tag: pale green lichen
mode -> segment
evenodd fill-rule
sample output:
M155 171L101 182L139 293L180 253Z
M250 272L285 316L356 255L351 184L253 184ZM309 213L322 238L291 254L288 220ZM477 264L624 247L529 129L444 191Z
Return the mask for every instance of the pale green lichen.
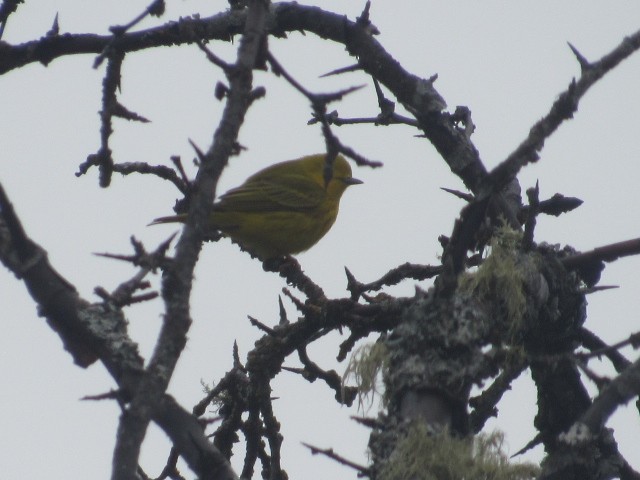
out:
M490 244L491 249L489 255L478 268L476 272L466 274L461 277L459 285L460 290L466 292L472 292L480 298L495 301L501 306L504 314L513 331L521 324L527 306L527 302L525 285L526 281L521 262L519 249L522 239L522 233L503 225L496 232Z
M399 440L394 451L379 471L377 478L381 480L459 480L463 479L484 480L526 480L535 478L539 472L539 467L529 463L511 463L503 450L504 436L500 431L489 434L480 434L472 440L455 438L446 433L435 435L429 432L426 423L416 422L409 427L405 437Z
M343 386L347 380L351 380L355 383L358 390L358 409L363 410L367 410L371 408L377 395L382 398L384 407L386 404L386 399L381 390L381 377L388 364L388 351L386 346L381 342L376 342L361 346L353 352L343 375ZM365 408L365 404L369 405Z

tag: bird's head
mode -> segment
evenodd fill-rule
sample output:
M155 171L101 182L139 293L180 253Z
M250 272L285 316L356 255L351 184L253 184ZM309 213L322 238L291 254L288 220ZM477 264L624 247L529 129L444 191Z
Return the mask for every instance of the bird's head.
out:
M344 192L349 186L363 183L362 181L356 178L352 177L352 172L350 164L342 155L338 155L334 161L331 179L326 184L325 166L326 168L325 156L322 154L318 167L324 185L327 190L328 197L339 199Z

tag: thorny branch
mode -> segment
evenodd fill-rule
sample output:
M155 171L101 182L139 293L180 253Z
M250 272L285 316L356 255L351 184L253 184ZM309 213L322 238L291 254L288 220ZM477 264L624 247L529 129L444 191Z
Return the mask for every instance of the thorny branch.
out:
M372 37L376 30L369 20L369 4L355 23L317 8L282 2L268 9L265 1L251 0L247 9L241 7L207 18L188 18L136 33L128 30L148 14L162 14L164 3L157 0L127 25L112 28L113 35L59 35L56 30L39 40L17 45L0 44L0 74L33 62L47 63L62 56L87 53L99 54L97 62L108 59L104 82L100 149L79 167L81 175L96 165L99 169L101 186L109 186L112 173L150 173L171 181L189 200L189 216L172 261L165 262L164 247L157 250L165 268L162 293L167 309L157 347L146 368L127 332L121 308L136 298L133 293L144 286L144 277L154 266L144 265L139 254L126 259L142 266L140 271L111 294L101 291L104 303L90 306L48 263L45 252L26 235L5 193L0 187L1 260L24 281L78 364L85 366L99 358L118 382L121 397L130 404L120 423L113 478L132 478L137 470L138 451L150 419L165 429L175 446L164 474L172 475L177 451L202 478L236 478L228 463L236 432L243 431L248 443L242 476L251 477L258 458L270 478L284 478L280 462L281 434L271 403L269 383L282 368L284 360L297 350L304 368L297 373L322 380L338 392L337 373L321 369L306 355L307 346L330 331L348 328L351 332L340 348L339 358L344 358L358 340L374 332L386 332L397 326L408 306L417 301L383 295L369 299L364 294L407 278L419 280L439 275L439 293L451 297L456 293L458 276L470 263L466 253L484 246L478 236L488 217L505 216L510 225L518 227L526 219L526 251L535 250L534 231L536 214L568 211L580 204L574 199L556 198L552 205L541 202L533 191L527 208L508 199L505 190L524 166L537 160L546 139L575 112L580 99L594 83L640 47L640 31L600 60L591 64L572 46L583 72L579 80L571 83L521 145L500 165L488 173L471 139L474 127L469 109L460 106L453 115L443 111L447 104L434 87L436 75L425 80L409 73ZM205 234L198 227L212 203L218 179L230 156L238 150L237 135L248 107L261 94L252 90L252 70L267 61L274 71L309 99L326 141L330 159L340 152L362 164L377 166L340 142L331 130L331 125L355 123L326 113L326 105L354 91L355 87L324 95L311 93L280 65L268 50L266 34L279 35L300 29L343 43L358 62L348 70L360 69L372 76L380 110L374 124L402 123L418 127L474 195L463 210L447 243L442 266L401 265L374 282L362 284L347 270L351 299L329 300L319 286L306 276L295 259L273 267L308 298L305 303L287 293L303 316L296 321L262 328L266 333L249 354L246 368L238 363L193 411L200 416L211 402L222 401L222 421L210 443L204 435L202 425L164 392L185 342L190 323L189 304L194 266ZM227 98L224 114L209 151L199 152L200 168L194 183L166 167L114 162L109 145L113 116L146 121L117 103L121 64L126 54L151 47L196 43L230 80L221 97ZM622 372L583 413L579 423L597 435L612 412L639 391L637 362L632 364L611 347L603 346L584 330L580 330L583 344L592 347L593 355L606 354ZM598 282L595 273L587 278L585 267L601 268L602 262L640 253L637 239L557 259L566 270L576 270L587 284ZM512 381L532 360L523 356L505 367L483 394L472 400L475 408L471 421L474 432L480 429ZM223 63L204 46L205 40L227 40L243 32L235 65ZM396 115L395 103L385 98L379 85L384 85L416 119ZM8 17L19 2L3 2L0 12L0 36ZM110 321L110 332L97 330L90 317ZM313 450L350 464L329 450ZM370 469L352 464L363 475L370 475ZM357 303L363 297L369 304Z
M138 388L141 377L144 373L144 360L139 356L137 346L128 336L126 319L120 310L111 307L108 303L92 304L79 297L74 287L54 270L47 260L46 255L26 234L1 186L0 189L0 232L0 260L17 275L23 279L34 299L46 315L48 322L60 335L66 348L73 356L77 364L86 367L98 357L119 385L118 399L129 403L132 393ZM195 471L199 471L203 478L211 478L214 470L219 477L231 480L235 478L225 458L209 445L202 429L172 398L165 394L161 394L152 413L154 421L163 428L183 457Z

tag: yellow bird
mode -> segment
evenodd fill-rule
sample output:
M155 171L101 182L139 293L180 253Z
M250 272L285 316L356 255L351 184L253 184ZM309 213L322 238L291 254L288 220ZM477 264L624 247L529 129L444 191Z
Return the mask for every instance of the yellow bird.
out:
M315 154L298 159L274 164L252 175L242 185L227 192L213 205L209 226L223 233L252 254L264 261L276 257L303 252L317 243L330 229L337 217L340 199L347 187L363 182L353 177L350 165L343 156L338 155L334 161L332 179L326 185L324 178L325 154ZM186 214L156 218L152 224L182 222L186 221Z

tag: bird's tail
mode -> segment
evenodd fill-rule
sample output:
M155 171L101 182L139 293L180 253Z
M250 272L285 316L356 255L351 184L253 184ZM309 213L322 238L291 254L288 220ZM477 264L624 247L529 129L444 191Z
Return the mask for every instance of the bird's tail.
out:
M147 226L169 223L185 223L187 216L186 214L180 214L176 215L161 217L155 219Z

